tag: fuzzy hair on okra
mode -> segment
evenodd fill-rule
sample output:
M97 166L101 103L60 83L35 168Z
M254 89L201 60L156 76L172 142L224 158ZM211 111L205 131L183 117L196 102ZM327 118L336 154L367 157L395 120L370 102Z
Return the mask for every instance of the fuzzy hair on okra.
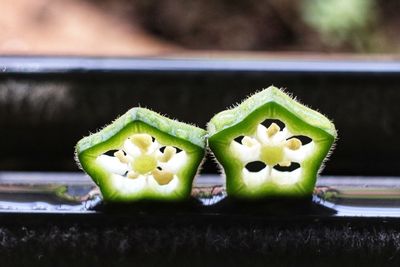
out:
M173 120L145 108L133 108L98 132L81 139L76 146L76 158L78 163L82 168L94 181L99 187L106 202L130 202L144 200L178 201L186 199L190 196L193 180L204 157L206 142L206 131L198 127Z
M208 141L209 146L222 168L226 176L227 193L230 197L253 199L268 197L306 197L312 194L318 174L337 137L337 132L333 123L322 114L301 104L283 91L273 86L271 86L245 99L241 104L217 114L210 120L207 127L209 136Z

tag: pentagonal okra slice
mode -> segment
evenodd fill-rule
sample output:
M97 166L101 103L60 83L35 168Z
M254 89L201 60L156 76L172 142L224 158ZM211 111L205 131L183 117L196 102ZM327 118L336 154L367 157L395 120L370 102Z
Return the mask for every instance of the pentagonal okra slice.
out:
M328 154L337 135L334 125L323 115L297 102L282 91L272 86L248 98L236 107L219 113L212 118L208 125L209 137L208 141L211 149L226 174L226 181L227 191L230 196L242 198L254 198L279 196L288 197L305 197L312 194L318 173L321 169L323 161Z
M158 200L181 200L189 197L193 179L204 156L206 131L197 127L172 120L144 108L133 108L104 129L80 140L76 147L76 157L83 170L89 174L101 190L104 200L111 201Z

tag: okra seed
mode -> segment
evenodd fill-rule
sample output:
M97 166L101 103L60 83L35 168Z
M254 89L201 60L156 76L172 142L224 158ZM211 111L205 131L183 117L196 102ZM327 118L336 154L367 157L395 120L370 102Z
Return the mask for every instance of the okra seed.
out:
M292 164L291 163L290 161L283 161L277 164L280 166L283 167L288 167Z
M267 129L261 123L253 134L236 137L233 141L231 147L234 153L238 155L243 164L247 164L254 161L259 161L269 166L267 174L268 176L272 176L272 169L278 167L278 172L282 168L291 167L293 158L294 160L302 160L297 157L306 152L300 150L303 146L303 138L309 138L305 136L291 136L291 133L284 127L282 129L279 123L272 122ZM295 150L299 150L299 153L294 153ZM238 142L241 146L236 145Z
M129 159L127 158L122 150L118 150L118 151L114 153L114 156L118 158L121 163L128 163L129 161Z
M169 172L161 170L155 169L152 173L153 176L158 183L158 184L163 185L168 184L173 178L173 174Z
M127 175L127 177L133 179L138 178L139 174L137 174L137 173L133 171L129 171Z
M152 136L151 136L147 134L136 134L130 137L132 143L136 145L137 147L143 151L146 151L153 141L152 140Z
M118 175L113 178L121 176L128 179L137 179L141 181L145 181L151 187L155 186L154 185L154 179L159 186L170 184L172 181L175 181L172 186L176 183L175 178L175 173L179 172L182 165L182 161L185 161L186 153L180 153L182 150L174 146L163 146L159 144L155 138L148 134L142 133L132 135L124 141L123 149L115 150L111 150L107 152L109 155L106 154L101 156L104 162L105 168L116 175ZM167 190L168 186L161 190ZM147 180L153 177L153 180Z
M273 136L280 131L280 128L276 123L272 123L267 129L267 133L269 137L272 137Z
M292 138L286 141L286 147L287 147L292 150L298 150L302 145L302 144L300 140L296 138Z
M165 147L163 154L159 159L161 162L167 162L176 154L176 150L175 148L171 146L166 146L168 147Z
M247 136L245 136L242 140L242 144L246 146L251 147L257 143L251 138Z

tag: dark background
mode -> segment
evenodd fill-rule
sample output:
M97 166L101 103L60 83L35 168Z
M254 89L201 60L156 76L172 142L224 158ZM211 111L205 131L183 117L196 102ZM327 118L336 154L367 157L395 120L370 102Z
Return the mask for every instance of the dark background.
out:
M400 111L399 75L395 65L388 62L365 62L354 66L342 61L323 63L323 68L319 70L318 61L304 61L294 65L292 61L258 61L258 69L247 61L213 61L191 60L176 69L176 62L184 64L185 60L125 60L121 66L99 68L109 61L102 59L92 59L95 67L82 64L70 67L68 60L58 60L50 67L46 65L51 59L41 60L33 59L39 66L35 71L8 67L0 76L0 170L78 171L73 159L74 146L80 138L101 128L132 107L140 105L185 122L192 122L203 128L214 114L236 103L257 90L273 85L285 88L305 104L321 112L334 121L339 133L339 140L323 174L336 175L400 175L398 148L400 144L397 134L399 130L398 115ZM203 172L216 173L218 167L208 159ZM16 62L17 58L3 58L3 62Z

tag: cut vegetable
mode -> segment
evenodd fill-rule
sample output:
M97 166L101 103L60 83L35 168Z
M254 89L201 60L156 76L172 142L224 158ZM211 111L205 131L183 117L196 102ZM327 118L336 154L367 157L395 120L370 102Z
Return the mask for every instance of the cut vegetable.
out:
M226 176L227 193L232 197L245 198L278 197L306 197L312 194L316 181L317 175L337 136L335 126L323 115L297 102L278 88L272 86L252 96L236 107L219 113L212 118L208 125L209 139L209 145L217 160L222 166Z
M110 125L98 132L80 140L76 147L76 157L84 171L88 173L100 188L105 201L165 200L181 200L189 198L193 179L204 156L206 131L202 129L166 118L152 111L142 108L133 108Z

